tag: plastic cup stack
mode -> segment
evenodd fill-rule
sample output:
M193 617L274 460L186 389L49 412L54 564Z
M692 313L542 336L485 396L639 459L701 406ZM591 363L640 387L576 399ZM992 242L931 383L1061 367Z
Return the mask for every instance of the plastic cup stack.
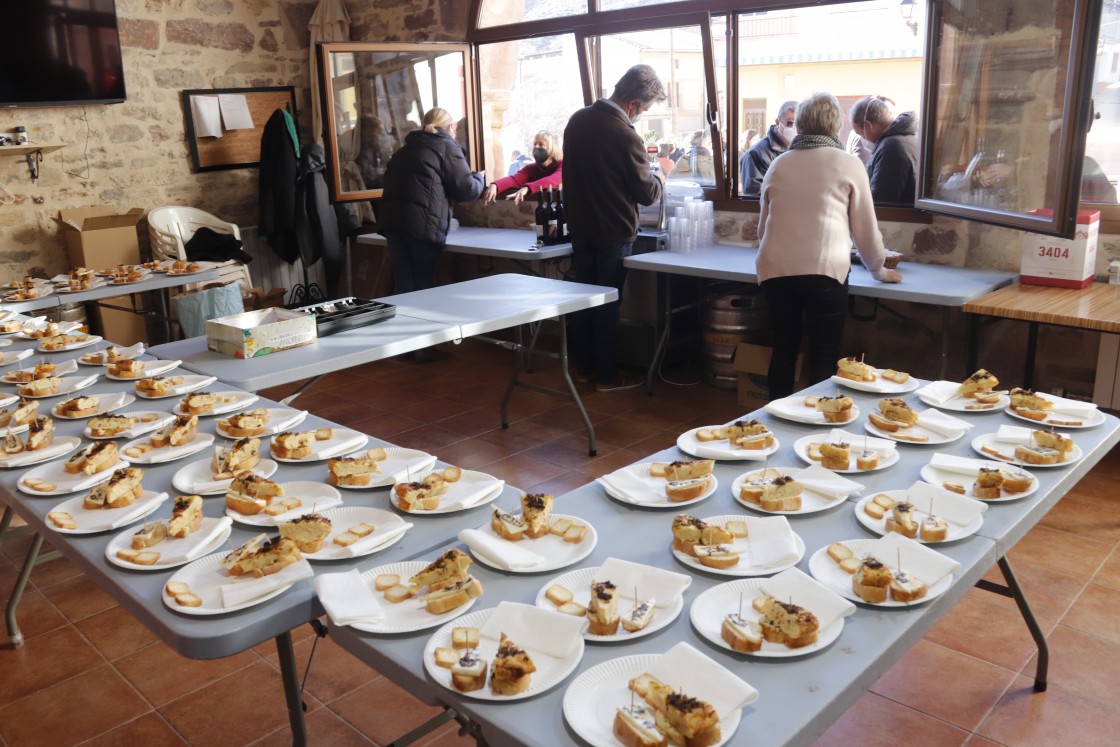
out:
M684 204L674 208L674 215L668 218L668 250L680 253L689 253L713 245L714 233L714 221L713 202L700 200L686 196Z

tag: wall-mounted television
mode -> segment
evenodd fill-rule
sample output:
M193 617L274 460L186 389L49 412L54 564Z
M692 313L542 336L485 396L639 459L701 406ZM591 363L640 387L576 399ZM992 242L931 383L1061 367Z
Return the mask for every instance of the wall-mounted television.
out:
M125 100L125 87L115 0L17 0L4 3L0 16L0 107L38 107L121 102Z

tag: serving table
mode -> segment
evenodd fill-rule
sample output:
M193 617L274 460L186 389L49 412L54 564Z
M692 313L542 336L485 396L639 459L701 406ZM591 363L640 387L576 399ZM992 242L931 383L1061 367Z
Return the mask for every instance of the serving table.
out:
M536 234L530 230L503 228L471 227L458 226L449 232L443 250L447 253L506 259L512 260L532 274L542 276L546 273L548 265L573 254L571 242L545 246L536 246ZM376 246L387 246L387 239L378 232L357 236L357 243Z
M849 295L885 300L901 301L938 306L942 311L942 327L940 337L940 377L946 378L950 346L949 330L951 310L994 290L1013 283L1017 273L914 263L907 263L899 269L903 276L902 283L892 284L879 282L861 265L853 265L849 278ZM652 363L647 373L647 391L652 393L652 379L665 350L673 314L695 306L673 307L667 276L676 275L753 284L758 284L756 265L758 248L718 245L684 253L662 251L630 256L623 261L627 268L655 272L658 278L660 332Z

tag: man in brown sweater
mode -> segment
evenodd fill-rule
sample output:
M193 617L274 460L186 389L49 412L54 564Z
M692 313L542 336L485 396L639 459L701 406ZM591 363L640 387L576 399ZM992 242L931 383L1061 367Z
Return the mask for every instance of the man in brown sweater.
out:
M638 218L637 205L650 205L660 198L664 182L660 171L651 173L643 140L632 124L655 103L666 100L665 88L652 67L638 64L627 71L617 83L610 98L602 98L572 115L564 133L565 214L572 239L575 279L579 282L618 288L620 300L572 315L571 336L578 379L586 381L596 378L598 392L640 386L640 381L628 381L617 371L616 346L622 288L627 274L622 260L629 255L637 233Z

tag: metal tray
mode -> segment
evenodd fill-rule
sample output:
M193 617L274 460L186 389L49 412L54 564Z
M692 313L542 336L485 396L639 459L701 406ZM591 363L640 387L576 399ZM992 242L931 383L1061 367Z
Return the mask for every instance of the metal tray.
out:
M318 336L324 337L351 329L366 326L390 319L395 316L396 306L376 301L356 298L352 296L301 307L293 310L307 312L315 317Z

